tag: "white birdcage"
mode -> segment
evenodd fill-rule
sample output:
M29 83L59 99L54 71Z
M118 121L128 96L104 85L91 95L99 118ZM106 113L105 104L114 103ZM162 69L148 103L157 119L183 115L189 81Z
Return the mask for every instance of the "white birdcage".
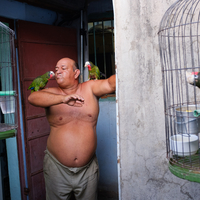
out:
M175 175L181 178L196 182L200 182L200 157L199 144L200 122L200 116L196 113L200 112L200 55L200 0L179 0L172 5L165 13L160 24L159 34L158 32L159 40L160 53L162 72L165 115L165 122L166 144L167 157L169 161L169 170Z
M16 80L17 78L15 62L14 36L15 35L14 31L10 29L7 25L0 22L0 109L1 107L0 116L0 139L4 139L6 138L15 136L16 132L17 124L17 105L16 107L17 101L17 82Z

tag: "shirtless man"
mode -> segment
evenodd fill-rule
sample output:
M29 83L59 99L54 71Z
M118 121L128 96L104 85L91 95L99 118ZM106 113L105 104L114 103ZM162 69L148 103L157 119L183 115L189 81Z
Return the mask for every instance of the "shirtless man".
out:
M59 60L55 68L55 77L59 87L44 89L37 92L33 92L28 98L28 100L32 105L46 108L46 114L51 130L47 142L47 148L44 160L44 173L46 189L46 200L62 200L70 199L71 192L73 191L77 200L97 200L98 165L95 153L97 145L96 127L99 111L98 99L104 95L115 91L115 74L108 79L102 80L88 81L83 83L79 83L79 77L80 71L77 67L75 61L69 58L64 58Z

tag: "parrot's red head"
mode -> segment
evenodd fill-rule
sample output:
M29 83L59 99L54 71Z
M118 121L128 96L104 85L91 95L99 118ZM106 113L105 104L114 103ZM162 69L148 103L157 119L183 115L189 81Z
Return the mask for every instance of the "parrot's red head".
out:
M88 70L91 71L91 65L89 61L88 60L85 64L85 67L88 67Z
M198 75L199 72L191 72L191 75Z

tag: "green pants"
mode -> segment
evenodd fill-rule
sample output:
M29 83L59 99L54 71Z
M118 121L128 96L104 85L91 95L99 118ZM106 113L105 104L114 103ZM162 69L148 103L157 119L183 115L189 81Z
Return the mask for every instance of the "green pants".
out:
M45 153L43 171L45 180L46 194L46 200L66 200L70 199L72 190L77 200L97 200L97 188L99 172L98 167L98 161L95 155L90 162L86 165L82 167L75 168L67 167L62 164L47 150L45 150Z

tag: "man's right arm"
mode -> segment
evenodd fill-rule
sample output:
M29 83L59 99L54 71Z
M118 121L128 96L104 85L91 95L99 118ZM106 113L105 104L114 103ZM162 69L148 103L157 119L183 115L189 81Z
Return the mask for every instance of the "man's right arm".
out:
M84 103L84 99L80 96L76 94L64 95L60 94L56 94L54 90L55 90L54 88L50 88L48 89L43 89L43 90L31 93L28 98L29 103L33 105L33 106L42 107L44 108L49 107L55 105L64 103L69 105L71 106L75 106L80 107Z

